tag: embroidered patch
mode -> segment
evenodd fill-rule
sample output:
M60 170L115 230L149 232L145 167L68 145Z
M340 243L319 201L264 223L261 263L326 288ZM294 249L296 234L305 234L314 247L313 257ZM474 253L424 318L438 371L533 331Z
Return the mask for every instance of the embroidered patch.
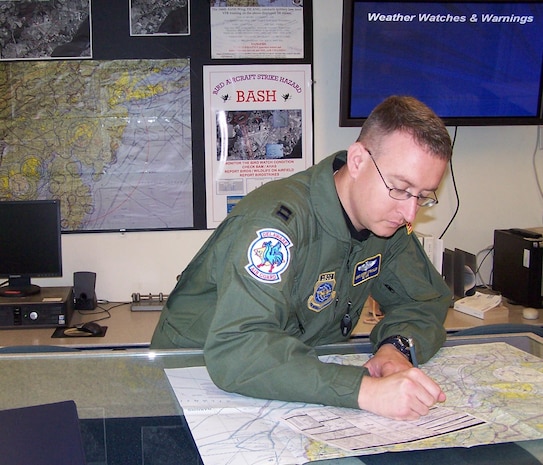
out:
M289 208L284 205L280 205L277 209L275 213L278 217L282 219L285 223L289 222L291 218L293 213L292 212Z
M270 283L281 282L281 275L288 267L290 260L290 249L292 242L286 234L276 229L262 229L257 232L257 239L250 244L247 253L249 264L244 268L254 277L261 282Z
M379 254L363 261L358 263L355 267L353 277L353 286L356 286L370 279L375 277L379 274L380 270L381 258L381 254Z
M313 294L308 298L307 305L309 309L315 312L319 312L322 310L335 300L336 294L335 287L336 283L335 276L335 272L327 272L320 275L318 280L315 284Z

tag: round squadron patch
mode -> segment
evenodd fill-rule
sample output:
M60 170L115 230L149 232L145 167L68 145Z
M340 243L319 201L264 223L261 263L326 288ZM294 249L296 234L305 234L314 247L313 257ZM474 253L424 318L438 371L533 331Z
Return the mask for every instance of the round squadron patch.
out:
M292 242L286 234L276 229L262 229L257 232L257 239L252 242L248 248L247 255L249 263L245 268L249 274L261 282L270 283L281 282L281 274L287 269L290 262L290 249Z

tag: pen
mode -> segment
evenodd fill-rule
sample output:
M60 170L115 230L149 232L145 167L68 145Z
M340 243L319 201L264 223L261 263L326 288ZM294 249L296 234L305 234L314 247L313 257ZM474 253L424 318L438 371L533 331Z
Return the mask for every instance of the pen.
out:
M410 336L408 339L409 345L409 349L412 363L415 368L418 368L418 364L416 356L416 353L414 345L413 340Z

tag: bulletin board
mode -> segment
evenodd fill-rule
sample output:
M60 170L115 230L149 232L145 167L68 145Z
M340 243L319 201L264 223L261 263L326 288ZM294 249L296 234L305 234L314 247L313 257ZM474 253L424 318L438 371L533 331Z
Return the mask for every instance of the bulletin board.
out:
M9 1L0 2L0 92L5 97L0 105L0 200L60 198L63 232L71 233L213 228L239 198L269 179L290 174L312 163L312 3L308 0L129 0ZM218 121L226 117L222 135ZM232 176L225 176L225 166L236 165L228 171ZM227 91L215 87L223 84Z

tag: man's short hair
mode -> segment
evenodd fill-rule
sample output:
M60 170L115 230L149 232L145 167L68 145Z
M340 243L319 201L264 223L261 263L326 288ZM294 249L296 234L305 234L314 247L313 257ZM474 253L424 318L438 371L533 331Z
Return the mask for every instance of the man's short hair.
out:
M408 96L391 96L375 107L364 123L357 140L370 146L375 146L385 136L397 131L409 133L419 145L427 149L436 156L449 160L452 155L452 144L450 136L444 123L430 108L416 98Z

